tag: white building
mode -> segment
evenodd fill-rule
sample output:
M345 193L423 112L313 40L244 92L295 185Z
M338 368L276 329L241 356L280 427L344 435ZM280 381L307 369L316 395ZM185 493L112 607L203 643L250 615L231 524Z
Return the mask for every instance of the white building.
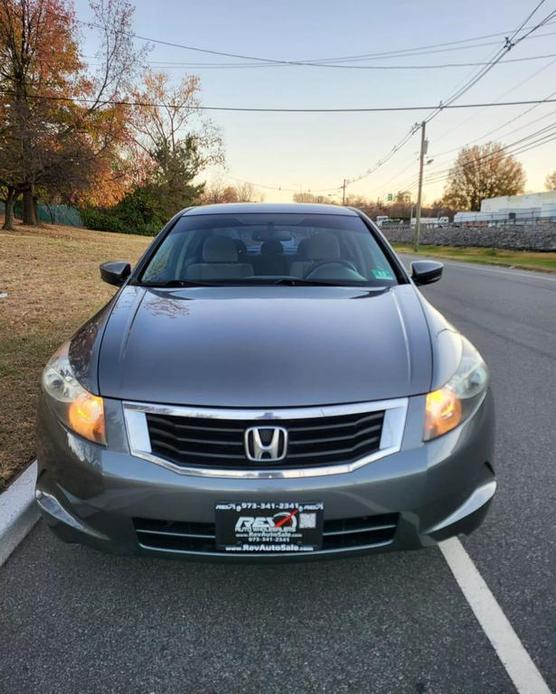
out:
M556 190L547 192L508 196L503 196L481 200L481 212L491 213L506 210L511 210L516 211L526 209L532 209L541 208L548 205L556 205Z
M545 220L556 219L556 190L547 192L508 196L503 196L481 200L481 212L458 212L454 217L454 223L489 223L494 224L507 222L520 224L533 222L537 220Z

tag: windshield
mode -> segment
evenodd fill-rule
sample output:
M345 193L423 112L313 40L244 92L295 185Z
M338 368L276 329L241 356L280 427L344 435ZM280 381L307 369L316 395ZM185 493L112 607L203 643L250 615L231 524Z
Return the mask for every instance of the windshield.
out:
M380 286L397 284L395 272L371 232L358 216L327 214L246 213L242 214L187 215L180 218L151 258L142 274L142 284L175 286L191 284L316 284Z

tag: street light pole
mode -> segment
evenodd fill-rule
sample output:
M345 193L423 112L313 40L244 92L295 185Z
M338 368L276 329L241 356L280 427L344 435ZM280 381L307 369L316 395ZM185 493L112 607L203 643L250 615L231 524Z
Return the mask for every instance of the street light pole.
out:
M343 183L342 188L343 191L342 196L342 205L345 205L346 195L346 188L347 180L345 179L343 179Z
M423 173L424 159L427 149L428 143L425 137L426 125L426 121L422 121L421 126L421 142L419 162L419 171L418 192L416 208L416 221L414 243L414 247L415 251L418 251L420 240L421 215L422 197Z

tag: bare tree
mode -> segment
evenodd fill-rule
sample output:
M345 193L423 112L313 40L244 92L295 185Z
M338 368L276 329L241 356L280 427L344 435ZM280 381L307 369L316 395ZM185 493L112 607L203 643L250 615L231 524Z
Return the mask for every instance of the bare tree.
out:
M303 203L329 204L333 204L333 200L329 197L324 195L314 194L310 192L302 192L298 193L294 193L293 198L294 202Z
M552 191L556 190L556 171L555 171L550 174L547 175L545 181L545 186L548 191Z
M245 182L236 186L229 185L225 186L221 179L216 179L209 185L205 187L201 197L201 203L206 204L246 202L262 201L263 196L258 195L256 190L252 183Z
M200 81L197 76L185 76L177 86L172 86L166 74L147 72L141 89L135 90L134 98L137 103L131 124L135 151L134 158L141 165L137 173L137 180L144 185L154 183L158 188L163 208L167 214L172 214L185 205L189 204L201 194L204 184L193 184L193 180L206 166L223 164L224 158L223 145L220 132L212 122L201 114L199 97Z
M254 202L257 196L254 185L248 182L243 182L236 186L235 186L237 197L238 202Z

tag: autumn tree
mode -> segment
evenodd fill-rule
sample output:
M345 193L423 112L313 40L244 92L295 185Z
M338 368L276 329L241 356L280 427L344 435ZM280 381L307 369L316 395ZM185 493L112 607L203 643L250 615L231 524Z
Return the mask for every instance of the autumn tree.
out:
M545 186L548 191L555 191L556 189L556 171L555 171L550 174L547 175L545 181Z
M462 210L479 210L481 200L498 196L505 196L518 194L524 191L525 175L522 165L511 154L507 154L501 144L490 142L480 146L464 147L460 152L450 172L444 195L444 202L446 206Z
M128 0L92 0L91 6L95 19L95 29L101 32L100 49L97 58L101 64L98 73L88 74L79 56L77 25L71 0L3 0L0 6L0 178L6 210L4 229L13 226L13 206L19 196L23 196L23 222L35 225L37 197L59 197L71 201L80 197L106 195L116 197L123 195L122 176L125 161L115 162L116 151L126 136L127 122L122 107L107 102L116 101L129 85L128 81L139 58L129 34L133 9Z
M0 177L5 191L6 225L11 225L13 204L16 198L23 194L25 221L33 223L33 196L38 170L50 165L49 148L53 133L48 127L61 107L57 99L74 90L74 76L81 68L77 44L74 39L75 23L69 4L62 0L7 0L0 5L0 75L2 126L0 144Z

